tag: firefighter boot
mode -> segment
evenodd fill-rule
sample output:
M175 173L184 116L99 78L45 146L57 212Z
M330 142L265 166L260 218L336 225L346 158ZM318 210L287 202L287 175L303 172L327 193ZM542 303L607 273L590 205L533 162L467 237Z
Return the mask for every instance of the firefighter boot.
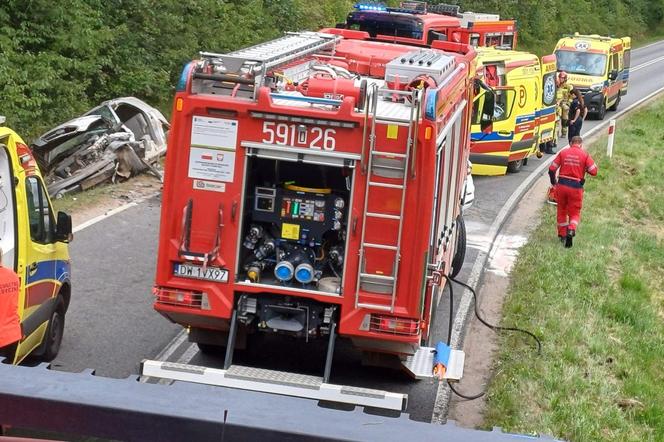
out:
M573 229L568 229L567 234L565 240L565 245L564 243L565 248L571 248L573 245L573 238L575 235L575 230Z

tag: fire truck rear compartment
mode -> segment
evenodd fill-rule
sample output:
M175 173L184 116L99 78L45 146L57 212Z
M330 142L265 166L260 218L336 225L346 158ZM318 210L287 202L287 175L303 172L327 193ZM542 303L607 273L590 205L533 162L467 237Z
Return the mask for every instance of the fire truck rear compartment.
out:
M279 160L259 157L248 157L242 232L240 240L237 275L238 282L273 286L300 291L324 292L328 294L340 295L342 291L342 282L345 266L348 209L352 182L352 169L348 167L338 167Z

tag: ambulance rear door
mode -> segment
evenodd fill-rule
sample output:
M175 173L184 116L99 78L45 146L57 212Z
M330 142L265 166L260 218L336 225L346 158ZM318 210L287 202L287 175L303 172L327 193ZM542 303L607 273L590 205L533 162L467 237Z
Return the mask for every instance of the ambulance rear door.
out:
M556 84L556 56L552 54L542 57L541 61L542 71L542 97L539 109L537 111L537 119L539 126L540 138L538 143L543 144L554 141L555 136L556 104L557 87Z
M623 64L623 68L621 73L622 85L620 93L621 96L626 95L628 86L630 70L631 58L631 37L622 37L623 46L622 59Z
M7 145L8 137L4 138L0 137L0 248L2 251L2 266L16 270L17 265L16 258L16 234L17 236L15 211L16 205L16 198L13 184L14 180L14 176L11 159Z

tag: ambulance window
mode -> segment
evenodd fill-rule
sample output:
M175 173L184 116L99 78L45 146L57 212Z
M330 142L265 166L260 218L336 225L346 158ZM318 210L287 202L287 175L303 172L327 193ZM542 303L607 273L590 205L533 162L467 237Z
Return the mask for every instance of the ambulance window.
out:
M631 51L628 49L624 51L623 62L623 66L624 68L628 68L630 67Z
M610 70L618 70L620 69L619 64L619 55L620 54L616 53L612 55L611 60L612 58L611 66Z
M494 116L494 121L502 121L508 119L511 115L514 104L516 91L509 89L511 90L496 90L495 93L496 101L495 99Z
M31 237L32 241L44 244L52 242L53 234L53 217L44 188L39 179L33 176L26 179L26 194L29 224Z

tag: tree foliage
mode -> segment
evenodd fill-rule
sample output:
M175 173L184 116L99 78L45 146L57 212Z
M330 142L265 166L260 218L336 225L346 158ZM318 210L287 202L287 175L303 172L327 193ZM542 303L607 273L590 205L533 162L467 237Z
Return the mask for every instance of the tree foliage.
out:
M136 96L168 112L181 67L201 50L219 52L227 51L276 37L288 30L318 29L342 21L354 2L349 0L329 0L313 2L308 0L4 0L0 4L0 113L7 116L9 124L28 138L87 110L106 99L129 95ZM463 9L497 13L518 19L521 46L541 53L550 51L560 33L578 31L640 36L663 24L664 0L576 0L572 2L557 0L489 0L485 1L463 0Z
M574 33L625 36L630 36L636 41L649 35L664 33L664 0L575 0L571 1L551 0L460 0L461 10L500 14L504 18L512 18L517 20L519 35L518 44L520 48L542 55L551 52L561 35Z

